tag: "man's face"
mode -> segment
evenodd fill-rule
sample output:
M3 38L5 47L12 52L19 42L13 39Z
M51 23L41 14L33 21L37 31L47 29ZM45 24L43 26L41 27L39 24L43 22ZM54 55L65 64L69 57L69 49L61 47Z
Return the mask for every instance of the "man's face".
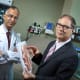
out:
M69 39L71 37L73 29L71 25L71 21L68 17L64 17L59 19L57 24L56 25L56 36L59 41L65 41Z
M16 24L19 14L19 12L15 9L9 8L11 9L8 9L6 13L5 13L3 17L4 21L5 26L6 24L7 29L9 29L9 30Z

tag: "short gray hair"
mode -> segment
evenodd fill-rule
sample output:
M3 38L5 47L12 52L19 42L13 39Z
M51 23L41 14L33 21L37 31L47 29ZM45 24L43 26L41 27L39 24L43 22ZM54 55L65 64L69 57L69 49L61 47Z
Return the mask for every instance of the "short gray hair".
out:
M20 13L20 10L15 6L9 6L6 10L4 14L7 14L7 11L10 9L16 10L15 9L19 12L17 13Z

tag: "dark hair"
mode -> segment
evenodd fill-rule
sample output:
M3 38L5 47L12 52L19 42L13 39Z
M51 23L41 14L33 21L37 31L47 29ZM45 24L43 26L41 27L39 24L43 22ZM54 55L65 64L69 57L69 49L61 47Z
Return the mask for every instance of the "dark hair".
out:
M62 15L59 19L60 19L64 17L68 17L71 21L71 26L74 28L76 26L76 22L74 18L72 16L66 14Z
M20 14L20 10L15 6L9 6L6 10L4 14L6 14L7 10L9 10L11 8L12 9L16 9Z

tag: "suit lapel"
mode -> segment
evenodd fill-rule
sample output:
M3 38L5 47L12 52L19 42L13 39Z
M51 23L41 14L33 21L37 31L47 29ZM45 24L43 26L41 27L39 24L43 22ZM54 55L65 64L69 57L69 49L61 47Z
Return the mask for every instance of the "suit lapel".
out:
M44 66L45 64L49 63L49 60L50 62L53 58L54 59L59 56L65 53L66 50L68 50L71 44L70 43L72 42L70 42L66 44L60 48L49 57L47 61L45 61L45 63L43 58L41 65L40 63L40 67Z
M55 41L54 41L50 43L46 49L44 53L44 55L42 59L42 63L43 62L50 48L54 45Z

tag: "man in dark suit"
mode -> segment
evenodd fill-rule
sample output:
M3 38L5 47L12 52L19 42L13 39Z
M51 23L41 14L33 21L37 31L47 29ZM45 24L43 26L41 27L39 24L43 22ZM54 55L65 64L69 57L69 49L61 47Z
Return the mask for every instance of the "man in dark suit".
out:
M35 63L39 65L38 69L35 75L31 73L25 72L23 74L24 80L70 80L70 79L74 73L77 67L78 61L78 56L72 44L71 39L72 34L74 29L74 27L76 24L76 23L73 17L69 15L63 15L58 19L58 23L57 21L55 28L56 36L56 40L49 43L49 44L44 52L43 57L40 53L39 55L39 51L36 47L32 46L24 47L25 48L31 49L33 53L31 53L35 56L32 59Z

